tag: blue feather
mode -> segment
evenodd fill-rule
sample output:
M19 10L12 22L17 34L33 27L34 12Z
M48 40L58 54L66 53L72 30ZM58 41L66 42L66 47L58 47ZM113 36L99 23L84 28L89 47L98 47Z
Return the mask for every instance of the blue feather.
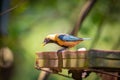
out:
M82 40L84 39L80 38L70 35L64 34L62 34L58 36L58 38L64 41L77 41Z

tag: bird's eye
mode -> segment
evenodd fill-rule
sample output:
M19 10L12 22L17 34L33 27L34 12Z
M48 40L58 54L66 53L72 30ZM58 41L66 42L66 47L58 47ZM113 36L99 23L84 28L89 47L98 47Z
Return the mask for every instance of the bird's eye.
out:
M50 41L47 37L44 41L45 42L49 42Z

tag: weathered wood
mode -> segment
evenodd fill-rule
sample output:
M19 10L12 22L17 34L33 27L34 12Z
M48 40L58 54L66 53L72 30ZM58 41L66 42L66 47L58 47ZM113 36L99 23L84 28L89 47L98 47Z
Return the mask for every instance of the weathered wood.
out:
M118 76L119 78L120 76L117 75L120 70L120 51L114 51L98 50L91 50L87 51L67 51L63 52L60 54L59 55L55 52L42 52L36 53L37 55L36 62L36 66L40 71L42 67L43 68L47 68L56 69L63 68L68 69L73 71L69 73L72 73L72 77L77 80L78 79L82 78L82 75L81 74L85 71L87 70L89 72L95 72L100 73L102 80L118 80ZM77 69L77 74L76 72ZM83 72L81 72L82 70Z
M44 52L36 53L37 55L36 61L36 65L42 68L43 67L52 68L53 67L57 67L55 68L60 67L64 68L68 68L72 67L70 68L79 67L85 67L85 65L86 61L85 63L86 55L86 51L66 51L62 53L61 52L62 58L62 60L59 60L59 59L60 54L58 57L56 52ZM62 64L58 64L61 63L62 62Z
M112 51L114 50L109 51L111 50L108 51L102 50L90 50L87 55L88 61L88 67L94 67L101 68L99 67L108 68L119 68L120 70L120 51L114 51L116 50Z
M58 67L58 60L57 53L55 52L39 52L41 53L36 53L37 55L36 62L36 66L42 68L56 67Z
M36 53L37 55L36 62L36 66L42 68L67 68L65 69L75 68L79 69L79 68L81 69L82 68L86 69L84 68L96 68L101 69L99 68L104 69L111 69L109 70L113 69L113 71L116 69L120 71L120 51L113 51L97 50L92 50L88 51L65 51L61 53L62 57L62 60L60 60L64 62L60 65L59 63L61 62L59 60L56 52L42 52Z

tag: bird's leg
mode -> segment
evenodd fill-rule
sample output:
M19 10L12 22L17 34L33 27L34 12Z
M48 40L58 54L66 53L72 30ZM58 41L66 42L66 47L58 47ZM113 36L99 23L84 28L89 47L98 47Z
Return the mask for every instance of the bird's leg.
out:
M67 49L66 47L63 48L57 51L57 55L58 54Z

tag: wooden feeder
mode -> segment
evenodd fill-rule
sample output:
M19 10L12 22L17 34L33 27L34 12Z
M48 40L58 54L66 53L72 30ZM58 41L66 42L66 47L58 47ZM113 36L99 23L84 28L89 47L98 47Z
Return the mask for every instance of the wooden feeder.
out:
M57 54L56 52L40 52L36 53L36 68L39 70L41 70L41 68L48 68L54 71L53 69L57 69L58 71L56 72L60 72L59 68L60 69L66 69L70 70L68 72L72 73L72 78L74 78L76 80L83 79L81 78L82 72L82 71L86 70L88 71L87 73L91 72L95 72L99 73L99 71L102 79L103 80L118 80L120 76L118 75L120 72L120 51L113 50L109 51L105 50L91 50L87 51L65 51L61 53Z
M96 50L91 50L89 51L64 51L64 52L59 54L59 55L55 52L40 52L36 53L36 66L39 68L63 68L67 69L74 68L80 69L83 68L81 69L85 68L83 69L88 68L104 68L109 69L113 68L113 70L118 69L116 70L120 69L120 51L112 51ZM60 57L61 55L61 59Z

